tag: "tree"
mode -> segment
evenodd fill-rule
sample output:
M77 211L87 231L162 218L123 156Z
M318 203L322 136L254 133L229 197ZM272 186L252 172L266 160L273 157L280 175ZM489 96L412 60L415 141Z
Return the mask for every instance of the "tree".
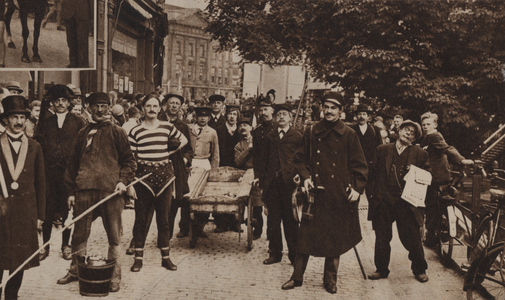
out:
M419 120L419 116L426 111L436 112L444 125L469 129L481 128L488 123L491 116L503 114L503 107L500 101L505 95L505 86L502 71L505 64L505 1L465 0L424 1L412 0L364 0L360 1L328 0L263 0L210 0L207 8L209 24L208 31L219 41L222 48L236 48L245 60L274 64L303 64L308 68L312 76L325 82L339 84L347 91L364 91L367 97L404 111L410 111L409 117Z

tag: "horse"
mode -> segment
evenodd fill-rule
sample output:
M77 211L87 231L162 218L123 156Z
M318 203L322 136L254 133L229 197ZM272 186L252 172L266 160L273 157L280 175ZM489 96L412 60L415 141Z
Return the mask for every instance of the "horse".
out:
M29 35L29 31L27 21L29 13L33 13L35 18L34 17L33 48L32 46L33 54L32 61L41 63L42 61L38 52L38 42L40 34L41 24L45 14L48 4L47 0L7 0L7 10L5 13L5 21L8 43L8 47L15 49L16 47L12 40L10 24L12 16L16 9L19 9L19 13L22 27L23 44L21 61L25 63L31 63L30 59L28 55L28 51L27 40ZM16 1L18 5L15 4Z

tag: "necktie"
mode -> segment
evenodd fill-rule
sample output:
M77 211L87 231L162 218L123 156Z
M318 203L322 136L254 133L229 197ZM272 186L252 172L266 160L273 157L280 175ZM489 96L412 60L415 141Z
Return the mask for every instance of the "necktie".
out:
M198 128L198 135L200 135L203 129L202 128Z
M280 140L281 139L282 139L284 135L284 131L282 129L279 133Z
M18 137L13 137L9 135L8 136L12 143L13 142L21 142L22 140L22 135L21 135Z

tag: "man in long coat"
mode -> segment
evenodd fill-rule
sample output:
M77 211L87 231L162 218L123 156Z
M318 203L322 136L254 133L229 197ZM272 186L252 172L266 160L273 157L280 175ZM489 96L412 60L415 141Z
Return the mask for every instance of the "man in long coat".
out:
M53 104L56 113L47 118L39 129L36 139L41 144L44 154L47 178L47 186L46 221L43 225L43 239L44 243L50 240L53 224L53 222L58 222L63 225L68 216L69 211L67 202L68 192L64 183L64 174L76 142L78 133L86 124L83 119L69 112L70 101L73 97L71 90L65 85L58 84L52 87L48 91L48 98ZM67 260L71 259L71 250L69 243L71 230L68 229L62 232L62 243L61 247L63 258ZM49 245L41 255L41 260L49 255Z
M418 281L423 282L429 281L425 272L428 267L425 258L420 233L420 227L423 221L424 209L420 207L415 207L400 197L406 184L404 179L411 165L430 171L428 152L411 143L421 137L421 128L419 124L407 119L400 126L396 142L382 145L377 148L376 157L372 164L372 172L371 181L374 186L373 193L369 199L369 212L368 219L372 221L372 225L376 236L374 261L376 266L376 271L368 276L369 279L376 280L388 277L391 248L390 243L392 236L392 224L396 221L399 237L403 245L409 252L409 256L412 271Z
M283 285L281 289L290 289L302 285L304 272L310 255L321 257L325 257L324 274L323 280L325 289L331 293L336 293L336 278L340 257L362 240L357 206L357 202L366 185L368 172L367 164L356 133L340 120L340 113L342 109L343 96L335 92L329 92L323 99L324 119L306 130L302 142L302 146L296 154L294 162L305 188L315 187L319 186L325 188L325 192L315 197L310 213L314 216L311 220L302 218L299 230L297 250L293 273L290 280Z
M44 162L42 149L38 143L24 134L24 123L30 114L25 105L25 98L20 95L6 97L2 102L5 111L0 117L6 125L6 130L0 137L0 164L1 168L0 181L0 281L2 281L3 271L8 269L11 273L15 270L39 248L38 243L37 230L42 230L42 223L45 218L45 203L46 195ZM23 276L25 270L39 265L39 259L36 255L24 268L10 279L6 285L5 300L17 299L19 289L21 285Z

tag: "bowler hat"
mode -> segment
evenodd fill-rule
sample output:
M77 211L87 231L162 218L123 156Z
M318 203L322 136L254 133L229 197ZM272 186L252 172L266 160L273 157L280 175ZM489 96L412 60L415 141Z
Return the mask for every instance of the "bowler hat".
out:
M420 138L422 135L422 131L421 127L418 123L413 121L409 119L405 120L400 124L399 129L401 129L407 126L413 126L415 129L416 140Z
M237 126L243 123L246 123L250 125L251 127L252 125L252 123L251 118L244 117L240 117L242 118L239 118L237 122Z
M169 99L173 97L178 98L181 102L181 104L184 103L185 99L184 98L180 93L176 92L172 92L166 95L165 95L163 100L162 102L163 106L168 100Z
M64 98L68 100L71 100L74 96L74 94L72 90L68 87L64 85L60 84L56 84L48 89L47 95L50 100L50 101L54 101L60 98Z
M210 116L212 111L213 110L209 107L205 106L198 106L194 108L195 112L197 116Z
M373 112L373 111L370 106L369 106L365 104L360 104L361 105L358 105L356 110L355 112L357 113L361 112L365 112L369 114Z
M275 105L274 110L274 114L275 114L281 110L285 110L289 112L291 112L292 108L290 107L292 106L287 103L281 103L283 104L279 104Z
M23 114L28 117L30 115L30 111L28 108L28 102L25 97L24 97L20 95L10 95L12 96L8 96L2 100L2 104L4 109L4 113L0 114L0 119L6 118L10 115L15 114Z
M210 102L219 101L223 102L225 101L225 97L221 95L215 94L216 95L211 95L209 98L209 102L212 103Z
M321 103L328 102L330 102L342 107L344 102L344 98L340 93L336 92L327 92L323 97Z
M109 97L106 93L100 92L95 92L88 96L88 99L87 97L90 106L96 104L101 103L105 104L110 105L110 101Z
M16 90L20 92L18 93L23 93L23 89L20 88L20 83L16 81L8 81L6 87L9 90Z

